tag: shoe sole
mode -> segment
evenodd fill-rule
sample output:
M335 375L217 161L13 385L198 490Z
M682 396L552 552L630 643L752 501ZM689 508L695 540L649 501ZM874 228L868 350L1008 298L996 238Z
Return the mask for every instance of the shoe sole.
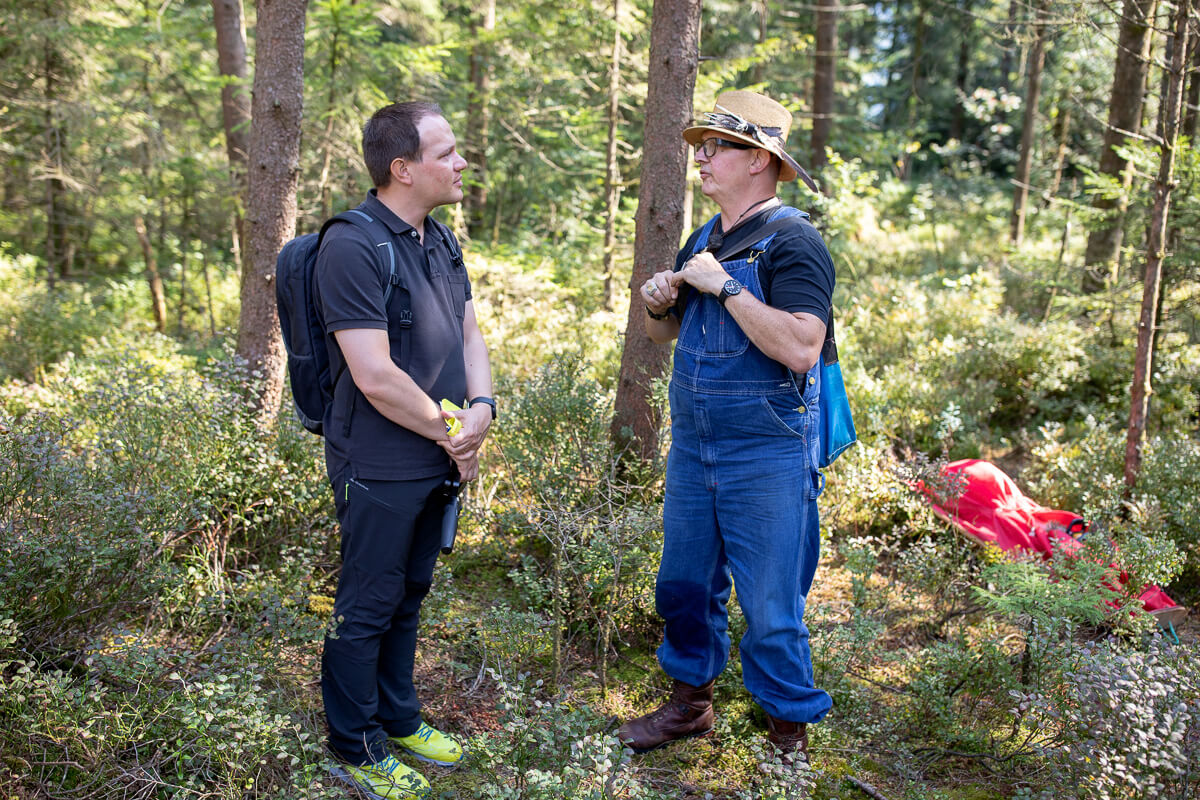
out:
M362 795L371 800L386 800L388 799L376 793L366 785L360 782L344 768L339 766L336 766L330 769L330 775L334 778L350 784ZM418 798L430 798L433 796L431 788L415 796Z
M629 747L633 753L639 755L655 751L674 743L689 739L698 738L702 738L713 735L715 728L711 726L708 730L687 734L671 739L652 747L646 748L636 748L631 745L623 743L625 747Z
M413 750L402 745L398 745L402 750L422 762L437 766L450 771L458 769L466 758L467 751L463 748L462 755L457 761L451 762L440 761L420 754Z

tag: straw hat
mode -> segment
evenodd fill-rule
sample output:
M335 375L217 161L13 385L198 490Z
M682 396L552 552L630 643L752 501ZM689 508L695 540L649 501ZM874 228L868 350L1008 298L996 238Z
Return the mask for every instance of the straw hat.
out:
M743 142L765 150L779 157L782 162L778 180L789 182L799 177L813 192L819 192L818 186L808 173L784 149L792 120L791 113L779 103L763 95L748 91L735 90L723 92L716 98L714 111L705 115L705 123L686 128L682 135L689 144L699 147L705 132L715 132L723 137Z

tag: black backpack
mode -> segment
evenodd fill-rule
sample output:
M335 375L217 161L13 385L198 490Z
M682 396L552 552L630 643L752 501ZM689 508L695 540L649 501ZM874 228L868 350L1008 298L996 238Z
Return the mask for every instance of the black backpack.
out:
M313 275L321 238L330 226L339 221L351 223L365 230L376 244L376 249L387 265L389 278L384 297L385 309L393 294L401 297L400 328L407 329L412 327L411 299L403 284L398 269L393 234L387 225L359 208L343 212L325 222L320 232L302 235L285 243L276 260L276 295L278 314L287 356L287 364L296 414L303 426L312 433L322 436L324 411L332 399L337 376L331 374L324 325L313 298ZM410 336L401 337L402 354L408 351ZM402 355L401 362L406 365L408 360Z

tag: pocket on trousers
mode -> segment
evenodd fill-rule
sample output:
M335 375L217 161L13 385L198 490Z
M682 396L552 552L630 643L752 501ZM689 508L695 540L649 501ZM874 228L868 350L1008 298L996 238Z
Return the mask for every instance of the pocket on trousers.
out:
M797 394L790 394L768 395L761 397L761 403L771 430L763 430L764 434L772 433L790 435L806 442L811 412Z

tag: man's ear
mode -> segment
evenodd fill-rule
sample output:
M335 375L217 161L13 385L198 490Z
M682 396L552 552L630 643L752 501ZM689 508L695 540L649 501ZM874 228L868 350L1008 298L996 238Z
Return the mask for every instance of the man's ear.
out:
M768 151L760 148L754 150L754 157L750 164L750 171L751 175L756 175L762 172L770 166L775 156Z
M393 181L406 185L412 185L412 177L409 171L408 161L402 158L395 158L388 167Z

